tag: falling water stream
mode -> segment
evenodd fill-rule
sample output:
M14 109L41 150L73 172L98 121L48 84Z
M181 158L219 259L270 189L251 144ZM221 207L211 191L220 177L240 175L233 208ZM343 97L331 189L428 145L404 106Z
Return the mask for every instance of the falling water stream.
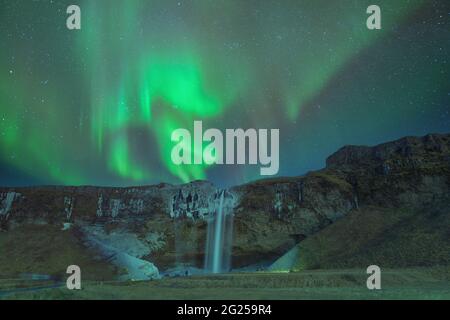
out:
M214 235L213 258L212 263L212 272L217 273L221 272L222 262L223 249L224 239L224 224L223 209L224 191L221 192L219 207L216 214L215 218Z
M205 257L205 269L207 272L218 273L227 272L229 268L231 251L232 231L232 215L228 212L226 204L226 190L221 190L216 194L215 201L215 209L214 216L208 222L208 228Z

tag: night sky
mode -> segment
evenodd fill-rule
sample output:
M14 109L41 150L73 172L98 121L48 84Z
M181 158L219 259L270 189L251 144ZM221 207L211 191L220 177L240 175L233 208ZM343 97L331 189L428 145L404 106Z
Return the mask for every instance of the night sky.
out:
M130 186L164 182L177 183L206 178L223 187L259 179L259 165L174 166L170 158L172 129L192 127L194 120L203 120L203 128L280 128L280 176L297 176L324 166L326 157L344 145L351 144L371 145L410 135L450 132L450 1L362 0L290 0L140 1L127 0L89 1L22 1L0 0L0 185L28 185L41 184ZM366 8L371 4L380 5L382 12L382 30L368 31ZM66 9L72 3L81 7L81 30L68 30Z

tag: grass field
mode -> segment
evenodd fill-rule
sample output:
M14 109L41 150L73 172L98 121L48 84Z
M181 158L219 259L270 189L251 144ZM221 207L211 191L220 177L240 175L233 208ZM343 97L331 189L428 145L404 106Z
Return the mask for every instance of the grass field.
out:
M52 283L33 283L29 281L25 284L20 281L4 280L0 281L0 298L5 299L178 299L328 299L450 299L450 270L444 268L422 268L398 270L382 270L382 290L368 290L366 286L367 275L364 270L353 269L349 270L324 270L282 273L243 273L203 276L195 276L136 282L107 282L83 281L81 290L71 291L65 288L64 283L58 288L46 288ZM41 288L37 290L16 292L11 289L20 287L29 289L30 287Z
M62 231L59 225L24 225L7 232L0 232L0 299L256 299L450 299L450 280L448 228L448 215L443 213L423 214L412 212L383 211L376 208L367 208L351 213L346 219L340 220L300 243L299 248L300 253L291 266L281 266L281 270L291 270L292 272L252 272L170 278L138 282L108 281L118 278L119 271L108 263L95 257L95 253L83 247L72 230ZM66 267L72 264L78 264L82 270L82 290L72 291L65 288ZM376 264L382 268L381 281L382 289L373 291L366 289L367 276L365 266ZM31 274L48 275L61 281L27 280L22 276ZM422 266L412 268L406 265Z

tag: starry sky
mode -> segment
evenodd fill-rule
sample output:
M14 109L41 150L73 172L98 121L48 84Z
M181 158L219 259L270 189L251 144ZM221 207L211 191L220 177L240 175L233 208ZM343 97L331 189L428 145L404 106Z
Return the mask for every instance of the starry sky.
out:
M324 167L326 157L344 145L351 144L371 145L406 136L450 132L450 1L416 0L339 0L273 0L198 0L194 1L110 0L87 1L43 0L0 1L0 185L33 185L42 184L131 186L164 182L178 183L207 178L222 187L259 179L259 165L202 165L176 166L171 161L171 132L178 128L192 128L194 120L203 120L203 128L280 128L280 176L295 176ZM366 8L372 4L380 5L382 14L382 30L368 30ZM72 3L81 7L81 30L68 30L66 9Z

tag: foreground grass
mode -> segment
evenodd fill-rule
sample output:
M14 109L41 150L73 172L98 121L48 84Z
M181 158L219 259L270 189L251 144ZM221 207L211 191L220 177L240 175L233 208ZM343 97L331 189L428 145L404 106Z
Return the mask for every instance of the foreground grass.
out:
M256 299L260 300L269 299L450 299L450 280L448 268L417 268L419 269L385 270L382 274L382 289L373 291L367 289L365 270L354 269L350 270L324 270L284 273L255 273L227 274L211 276L197 276L138 282L100 282L86 281L82 283L82 290L70 291L63 287L11 293L3 296L0 288L0 298L7 299Z

